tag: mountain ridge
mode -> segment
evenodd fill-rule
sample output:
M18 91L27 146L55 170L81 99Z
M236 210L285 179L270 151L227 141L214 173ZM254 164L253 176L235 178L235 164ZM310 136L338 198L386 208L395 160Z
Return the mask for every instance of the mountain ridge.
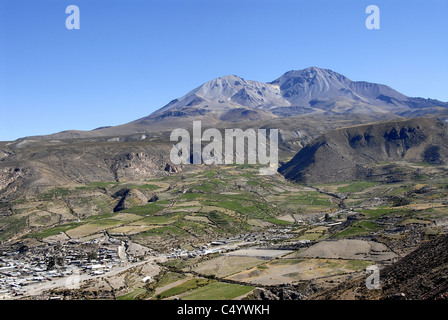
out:
M327 117L337 115L347 116L358 115L370 115L381 121L384 117L399 118L448 115L448 103L432 99L408 97L386 85L360 81L353 81L343 75L329 69L322 69L315 66L300 70L290 70L271 82L261 82L253 80L247 80L235 75L226 75L206 82L190 91L183 96L172 100L168 104L146 116L118 126L101 127L90 131L70 130L49 135L28 137L40 139L66 139L89 137L119 136L140 133L146 134L172 130L175 128L191 126L192 120L201 120L204 125L215 126L227 120L231 123L241 123L255 120L270 120L279 118L316 116Z

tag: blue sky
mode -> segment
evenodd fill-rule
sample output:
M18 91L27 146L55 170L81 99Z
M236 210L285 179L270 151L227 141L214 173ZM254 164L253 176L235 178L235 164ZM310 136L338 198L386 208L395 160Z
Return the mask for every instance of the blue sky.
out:
M448 101L448 18L448 0L438 0L238 0L217 1L213 0L41 0L37 1L15 0L0 0L0 140L11 140L30 135L47 134L69 129L90 130L100 126L122 124L147 115L205 82L222 75L235 74L249 80L272 81L287 71L312 66L331 69L352 79L386 84L407 95ZM365 27L366 7L373 4L380 8L381 30L369 30ZM72 3L80 8L80 30L67 30L65 8Z

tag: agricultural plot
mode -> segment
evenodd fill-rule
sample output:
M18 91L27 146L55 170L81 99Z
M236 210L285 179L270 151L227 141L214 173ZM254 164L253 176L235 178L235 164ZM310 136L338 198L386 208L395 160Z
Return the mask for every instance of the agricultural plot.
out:
M373 234L383 229L383 226L379 225L378 223L366 220L360 220L353 223L347 228L340 232L339 232L332 236L332 237L337 238L342 238L355 237L357 236Z
M83 224L80 226L73 229L67 230L66 233L70 238L81 238L92 235L117 226L125 223L121 220L109 219L103 219L94 222Z
M300 281L308 280L338 275L341 275L363 270L369 265L374 264L369 261L334 259L302 259L283 259L273 260L265 264L246 270L226 278L230 279L256 285L277 285L285 283L296 283Z
M188 215L183 217L187 220L191 220L191 221L203 223L210 224L212 223L210 219L209 218L205 216L195 215Z
M241 271L266 262L266 260L253 256L245 256L225 255L221 255L217 257L197 264L194 268L188 267L183 270L187 271L192 270L198 273L205 275L212 275L221 277L225 277L232 274L237 273Z
M304 234L299 237L298 240L304 240L315 241L321 238L322 238L329 228L327 227L322 226L314 228L313 228L304 232Z
M142 219L142 217L138 215L127 213L120 213L112 217L113 219L117 220L122 221L125 223L127 223L134 222L134 221Z
M191 290L193 290L199 287L205 286L213 282L209 279L199 278L194 278L182 282L182 283L176 286L170 288L157 294L155 298L158 299L165 299L176 296L180 295Z
M141 226L154 225L158 225L163 224L161 225L171 224L179 220L186 213L177 212L173 212L175 213L170 213L162 215L156 215L148 217L146 217L135 222L130 223L131 226L136 225Z
M59 222L60 216L60 215L53 213L52 213L45 211L34 211L36 212L31 212L28 216L28 222L29 226L33 227L48 226L55 225Z
M148 231L152 229L159 228L160 226L149 225L149 226L142 225L138 225L134 226L126 225L127 226L116 227L118 228L113 228L108 230L109 234L113 235L116 234L121 234L130 236Z
M20 218L12 216L11 217L7 217L7 218L0 221L0 228L2 231L0 235L0 241L6 240L11 237L18 233L26 227L26 218L24 217Z
M225 255L230 256L243 257L253 257L265 260L269 260L282 256L286 255L292 252L293 251L287 250L265 249L264 248L250 247L252 248L235 250L225 254Z
M137 215L146 216L152 215L165 209L166 205L161 205L157 203L149 203L149 204L142 206L134 206L134 207L123 210L123 212L137 214Z
M376 234L380 232L386 232L390 228L394 229L392 226L415 224L428 225L432 224L431 220L435 218L433 214L438 205L433 205L431 206L422 206L419 210L410 208L418 208L415 206L408 207L410 206L392 207L388 206L380 208L368 209L359 209L358 212L362 214L362 218L355 221L343 230L332 235L332 238L341 238L354 237L363 235Z
M266 197L267 201L268 201L283 211L287 213L304 213L323 212L330 211L338 207L333 203L330 196L313 191L305 191L301 192L290 193L279 195L271 195Z
M187 294L180 297L184 300L227 300L234 299L247 294L252 291L255 287L221 282L215 282L208 285L193 290Z
M391 261L399 256L394 253L388 247L381 243L370 241L350 239L342 239L344 240L330 241L322 241L296 254L289 256L288 258L300 257L307 258L338 259L373 261Z

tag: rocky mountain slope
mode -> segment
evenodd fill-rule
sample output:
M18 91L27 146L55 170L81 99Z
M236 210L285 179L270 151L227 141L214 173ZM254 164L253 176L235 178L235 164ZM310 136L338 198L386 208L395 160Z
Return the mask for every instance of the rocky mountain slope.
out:
M70 145L57 143L51 144L30 145L23 149L5 149L9 151L3 154L0 160L0 201L7 201L23 195L34 195L56 186L70 186L96 181L122 181L143 180L150 177L163 176L175 170L169 160L170 146L166 143L159 143L129 142L125 143L115 142L91 142L85 141Z
M448 126L443 122L430 119L417 118L407 120L393 121L348 127L329 131L318 138L303 148L287 163L278 170L288 179L299 182L312 183L323 183L354 180L374 179L376 173L371 166L383 162L404 161L417 163L444 164L448 161Z
M305 118L318 116L323 119L335 116L370 116L376 120L431 115L448 115L448 103L430 99L408 97L387 86L363 81L353 81L342 75L331 70L312 67L301 70L295 70L287 72L277 79L269 83L247 80L235 75L230 75L211 80L192 90L182 97L173 100L165 106L150 115L119 126L99 128L91 131L66 131L51 135L32 138L47 139L60 139L90 137L121 136L139 133L146 134L172 130L176 128L190 128L193 120L201 120L204 126L218 126L234 127L236 123L240 124L255 121L269 121L291 117ZM292 123L297 119L291 118Z
M174 100L164 107L150 115L137 121L145 121L156 118L163 118L169 115L173 115L174 110L185 113L187 115L193 112L204 115L210 112L220 112L223 118L229 110L251 109L255 113L262 109L268 113L260 113L260 118L272 118L312 113L347 114L367 113L371 114L392 113L396 115L400 115L416 108L443 107L448 107L448 104L433 100L410 98L385 85L378 84L361 81L353 81L338 73L331 70L313 67L300 70L289 71L277 79L269 83L245 80L237 76L225 76L208 82L186 94L182 98ZM239 121L247 119L241 111L241 117L234 120Z

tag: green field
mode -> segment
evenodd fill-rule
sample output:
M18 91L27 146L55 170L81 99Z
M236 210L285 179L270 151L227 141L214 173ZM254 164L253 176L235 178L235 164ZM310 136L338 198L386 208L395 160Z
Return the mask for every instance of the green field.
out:
M265 220L267 221L277 225L288 226L286 225L291 225L294 223L289 221L288 221L275 218L269 218Z
M344 230L334 235L335 238L339 238L350 237L367 234L381 230L382 228L381 226L374 222L366 220L359 220L361 221L357 221Z
M58 234L77 227L81 225L80 223L69 223L71 224L67 224L54 227L50 228L37 232L29 234L28 236L32 238L36 238L41 239Z
M198 279L194 279L188 280L181 284L177 286L164 291L156 296L156 299L163 299L178 295L183 293L211 283L213 281L208 279L196 278Z
M206 286L192 290L189 294L182 297L183 300L226 300L233 299L248 293L252 291L255 288L251 286L245 286L237 284L233 284L220 282L215 282Z
M349 192L351 193L356 192L360 192L368 188L376 185L378 183L373 182L359 181L351 183L350 184L342 187L340 187L336 190L339 192L344 192L348 193Z
M7 239L22 231L26 226L26 218L22 217L22 218L12 216L0 221L1 223L0 228L4 230L0 233L0 241L6 240Z
M141 219L134 223L134 224L141 225L164 224L170 224L176 222L182 215L186 215L183 213L169 213L169 214L153 216Z

